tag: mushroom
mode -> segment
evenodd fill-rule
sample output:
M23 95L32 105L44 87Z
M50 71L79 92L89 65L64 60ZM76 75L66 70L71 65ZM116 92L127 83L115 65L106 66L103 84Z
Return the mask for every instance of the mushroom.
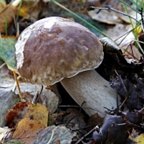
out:
M49 17L40 20L31 25L24 30L19 37L17 42L15 46L16 50L17 69L20 76L31 82L36 83L47 85L53 85L58 82L60 82L75 101L90 115L97 113L99 113L101 117L105 115L105 111L104 107L111 108L116 106L116 94L114 90L110 87L108 82L101 77L94 69L98 67L102 62L104 54L103 51L103 47L101 43L95 35L83 26L71 20L59 17Z

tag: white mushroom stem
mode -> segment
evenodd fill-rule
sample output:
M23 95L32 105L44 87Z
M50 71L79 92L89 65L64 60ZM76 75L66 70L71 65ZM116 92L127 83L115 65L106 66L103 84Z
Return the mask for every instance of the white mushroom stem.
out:
M116 98L117 94L116 93L110 86L109 82L107 81L99 75L96 71L92 70L90 71L89 71L81 73L74 77L67 79L62 80L61 83L66 90L70 95L83 109L86 113L90 116L96 113L97 113L102 117L106 116L105 109L106 111L105 107L109 109L116 108Z

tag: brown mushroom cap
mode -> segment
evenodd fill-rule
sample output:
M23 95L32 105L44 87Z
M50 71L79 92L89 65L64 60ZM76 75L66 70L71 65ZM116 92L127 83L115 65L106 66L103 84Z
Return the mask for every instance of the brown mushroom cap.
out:
M34 82L48 85L52 85L61 80L65 78L69 78L81 72L93 69L99 66L103 59L103 49L102 45L95 35L83 26L73 21L64 18L58 17L48 17L50 18L45 18L38 21L31 25L23 31L18 40L15 46L16 50L17 69L21 76L32 82Z

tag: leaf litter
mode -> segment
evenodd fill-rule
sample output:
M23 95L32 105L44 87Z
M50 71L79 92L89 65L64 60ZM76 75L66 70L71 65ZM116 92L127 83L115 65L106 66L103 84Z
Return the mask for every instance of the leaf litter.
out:
M61 0L60 3L80 16L82 16L84 20L89 20L90 24L97 26L97 25L101 26L102 33L105 32L114 43L105 40L104 50L105 54L104 60L98 71L104 78L111 82L112 87L117 91L118 97L118 105L116 109L110 110L106 108L106 112L107 116L103 119L96 115L92 121L88 121L92 118L88 117L85 113L69 96L59 83L56 85L56 89L50 88L45 88L41 93L41 86L37 86L20 80L20 83L23 97L27 102L18 102L18 92L15 88L13 74L4 67L0 68L0 126L2 127L9 126L8 132L14 129L14 131L10 133L9 139L5 138L7 131L0 133L1 138L2 136L1 142L6 143L34 143L51 144L56 143L67 144L71 143L108 144L130 144L135 143L139 144L143 143L143 137L144 129L143 124L144 112L143 108L144 104L144 94L143 90L144 84L144 76L143 72L144 62L142 48L140 51L140 45L143 49L143 38L144 40L142 24L140 32L136 27L138 22L141 18L141 12L133 11L135 2L136 1L132 0L127 3L116 0L94 1L72 0L72 4L64 0ZM20 7L11 7L8 1L3 1L0 4L1 13L0 30L2 35L0 43L0 55L1 63L9 67L13 67L15 66L13 54L14 54L14 47L17 34L20 32L33 22L44 17L51 16L62 16L73 19L77 21L78 19L57 5L56 7L53 1L24 1ZM135 18L139 18L135 21L131 22L131 19L122 14L123 10L128 15ZM108 8L110 4L109 10L116 9L119 13L112 11L112 15L106 9L104 14L102 8ZM126 5L126 4L130 6L129 13L123 9L122 5ZM94 10L92 14L89 10L95 7L101 9L100 11ZM102 34L98 34L96 30L93 32L103 38ZM3 17L8 17L6 22ZM98 14L102 14L100 19ZM139 17L134 17L136 13ZM136 133L138 134L134 137L132 136ZM11 140L13 139L17 139L21 141ZM8 37L14 34L14 37ZM89 24L84 26L88 26L91 29ZM19 14L15 12L19 10ZM80 19L79 23L83 23ZM6 8L5 12L2 11Z

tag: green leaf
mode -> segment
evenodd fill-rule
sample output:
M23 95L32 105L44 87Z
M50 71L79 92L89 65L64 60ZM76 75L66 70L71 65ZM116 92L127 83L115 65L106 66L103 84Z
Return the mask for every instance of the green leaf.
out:
M12 70L12 69L16 69L16 65L15 52L15 48L16 38L12 37L7 37L3 38L0 38L0 59L2 60L7 64L8 68Z

